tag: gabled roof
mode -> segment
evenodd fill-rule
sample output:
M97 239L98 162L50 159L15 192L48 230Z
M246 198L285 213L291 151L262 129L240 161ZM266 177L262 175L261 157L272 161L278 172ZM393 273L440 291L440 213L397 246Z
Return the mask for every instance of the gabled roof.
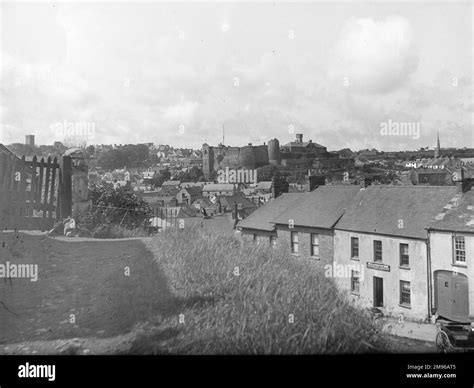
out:
M2 144L0 144L0 153L4 153L8 155L12 156L17 159L20 159L20 157L8 148Z
M181 189L186 191L193 197L200 197L202 194L202 189L201 187L197 187L193 186L194 187L188 187Z
M285 193L275 199L273 199L253 212L250 216L239 222L238 227L244 229L252 229L264 231L271 231L275 230L275 226L272 221L273 219L299 201L303 194L297 193Z
M435 216L435 220L428 227L428 229L449 231L456 232L461 232L474 233L474 191L471 190L465 193L461 196L459 196L458 201L455 200L445 206L444 212L441 212Z
M203 198L199 198L192 202L192 206L196 206L194 205L199 204L202 206L207 207L216 207L216 204L212 203L208 198L201 197Z
M180 185L180 181L178 180L171 180L163 182L162 186L178 186Z
M271 190L273 185L273 182L271 181L260 181L262 182L258 182L255 188L257 190Z
M234 184L226 183L219 183L217 184L208 184L203 187L203 191L231 191L235 190L235 188Z
M179 190L173 187L168 187L164 186L166 187L162 187L158 190L150 192L146 192L141 195L144 197L174 197L178 194Z
M314 142L308 142L310 141L304 142L298 142L294 141L296 142L290 142L283 145L283 147L306 147L309 145L314 145L315 147L326 148L324 146Z
M425 229L431 221L456 194L458 190L453 186L397 186L373 185L358 193L349 209L347 209L340 221L336 225L335 229L345 230L375 234L380 234L422 239L427 238Z
M232 208L236 205L234 204L240 205L245 209L254 208L257 206L256 205L247 199L240 193L237 193L231 196L224 196L220 198L221 205L228 208Z
M289 225L289 220L293 220L295 226L301 226L321 228L332 228L350 205L353 199L358 193L361 190L359 186L321 186L313 191L302 194L301 199L293 206L276 217L273 222L277 224Z

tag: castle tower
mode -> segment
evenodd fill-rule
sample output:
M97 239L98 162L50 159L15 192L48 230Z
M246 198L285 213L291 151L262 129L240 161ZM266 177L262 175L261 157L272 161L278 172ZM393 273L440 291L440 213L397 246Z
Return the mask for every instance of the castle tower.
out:
M202 153L203 168L203 172L207 180L209 178L211 174L214 170L214 155L213 148L211 147L207 144L203 144Z
M281 164L281 160L280 147L278 139L274 138L268 142L268 149L269 163L273 165L279 165Z

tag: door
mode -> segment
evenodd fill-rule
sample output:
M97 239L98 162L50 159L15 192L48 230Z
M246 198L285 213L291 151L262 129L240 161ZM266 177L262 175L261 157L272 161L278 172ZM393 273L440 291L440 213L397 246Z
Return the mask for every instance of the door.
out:
M374 307L383 307L383 278L375 277L374 275L373 279L374 305Z
M437 314L449 319L463 322L468 320L469 312L468 279L466 275L449 271L435 271L435 282L436 286L435 291L435 302L437 309Z

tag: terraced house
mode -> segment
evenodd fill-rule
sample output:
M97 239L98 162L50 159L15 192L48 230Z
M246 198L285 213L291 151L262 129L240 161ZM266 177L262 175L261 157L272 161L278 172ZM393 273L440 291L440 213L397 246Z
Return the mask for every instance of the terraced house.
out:
M336 225L334 235L334 264L348 266L357 262L363 271L352 271L349 277L336 277L337 284L348 293L355 302L363 307L377 307L386 315L397 316L401 314L408 319L425 320L432 316L430 288L431 276L427 228L439 213L452 202L461 196L456 186L370 186L357 194L351 206Z
M326 264L332 264L334 255L334 227L361 188L357 186L321 186L311 192L285 194L261 207L250 216L239 223L238 227L244 236L252 236L254 241L267 240L279 248L287 252L290 257L316 260Z
M296 204L274 218L278 238L277 246L295 257L318 260L323 264L332 264L334 256L334 227L362 188L358 186L321 186L311 192L303 193L297 204Z
M257 242L266 242L274 246L276 245L277 237L277 233L275 225L273 221L277 216L296 205L299 201L303 194L297 193L285 193L275 199L272 199L266 204L258 209L246 218L239 222L237 228L245 239Z

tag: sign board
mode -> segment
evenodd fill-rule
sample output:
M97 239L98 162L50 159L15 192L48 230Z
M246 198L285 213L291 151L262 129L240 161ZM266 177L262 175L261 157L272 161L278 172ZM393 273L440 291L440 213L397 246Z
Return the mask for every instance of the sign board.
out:
M383 271L390 272L390 266L385 264L372 262L366 262L367 268L372 269Z

